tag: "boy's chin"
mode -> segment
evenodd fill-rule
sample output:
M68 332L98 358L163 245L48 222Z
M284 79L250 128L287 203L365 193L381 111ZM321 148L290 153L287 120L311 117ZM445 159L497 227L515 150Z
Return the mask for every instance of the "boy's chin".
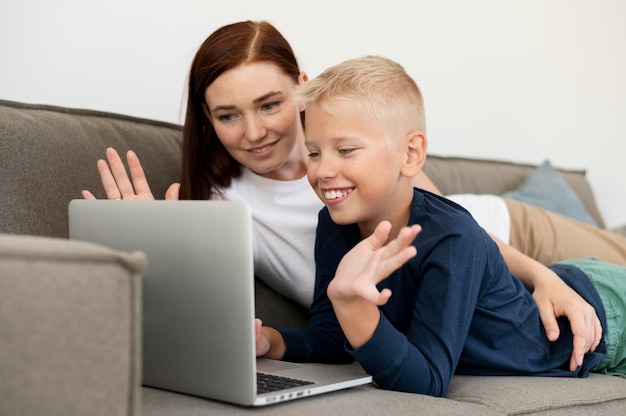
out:
M338 225L348 225L353 224L357 222L357 219L353 216L347 215L343 213L335 212L333 214L333 210L329 210L330 216L333 222Z

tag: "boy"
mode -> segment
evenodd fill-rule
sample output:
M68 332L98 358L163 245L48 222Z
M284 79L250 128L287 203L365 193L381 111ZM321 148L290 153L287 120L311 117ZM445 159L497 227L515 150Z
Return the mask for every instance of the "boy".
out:
M382 388L440 396L445 394L453 374L586 376L591 371L625 371L623 355L607 357L607 339L612 347L623 341L610 338L625 322L607 321L602 301L610 295L606 287L602 287L603 299L582 269L562 263L551 268L597 310L605 335L598 347L586 354L582 365L571 372L569 365L573 335L566 320L560 320L561 337L553 343L546 338L535 302L527 288L509 271L495 243L461 206L438 196L412 187L411 179L420 172L428 153L421 91L400 65L380 57L369 57L342 62L300 88L295 99L306 106L306 145L309 152L308 180L326 206L319 214L315 253L317 271L315 293L307 330L277 330L257 325L257 354L289 361L350 362L355 358ZM582 259L579 264L594 272L589 276L614 272L617 284L622 284L620 303L625 301L625 268Z

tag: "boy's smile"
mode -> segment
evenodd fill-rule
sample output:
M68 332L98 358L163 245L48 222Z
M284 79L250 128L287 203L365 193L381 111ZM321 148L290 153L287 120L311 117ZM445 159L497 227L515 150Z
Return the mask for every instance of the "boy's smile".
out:
M318 196L326 205L334 222L338 224L349 224L358 223L362 231L373 229L382 219L405 225L408 218L398 218L398 206L407 205L407 211L413 194L409 179L402 175L402 166L406 158L401 141L395 138L388 138L384 131L373 122L360 116L353 102L344 100L331 103L327 112L316 105L307 107L305 135L309 158L307 173L309 182ZM410 184L402 187L402 182Z
M348 189L340 189L330 190L320 189L323 193L325 199L325 203L331 203L338 202L351 193L354 188L350 188Z

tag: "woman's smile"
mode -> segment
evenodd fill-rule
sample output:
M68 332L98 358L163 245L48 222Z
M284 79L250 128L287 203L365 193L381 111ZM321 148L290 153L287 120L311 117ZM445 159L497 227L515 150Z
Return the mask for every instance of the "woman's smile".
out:
M268 143L264 145L245 150L257 157L263 157L268 155L272 153L272 151L276 146L278 143L278 141L273 141L275 142Z

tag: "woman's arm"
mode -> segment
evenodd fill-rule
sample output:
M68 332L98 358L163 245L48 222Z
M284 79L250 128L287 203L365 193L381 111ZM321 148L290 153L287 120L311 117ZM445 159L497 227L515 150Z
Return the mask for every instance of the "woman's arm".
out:
M511 272L533 290L533 296L537 304L547 337L552 341L556 340L560 334L556 318L564 315L569 319L574 337L572 356L570 362L570 371L582 364L584 354L588 351L594 351L601 339L602 333L601 325L594 308L566 284L550 269L520 252L491 234L490 236L498 246Z

